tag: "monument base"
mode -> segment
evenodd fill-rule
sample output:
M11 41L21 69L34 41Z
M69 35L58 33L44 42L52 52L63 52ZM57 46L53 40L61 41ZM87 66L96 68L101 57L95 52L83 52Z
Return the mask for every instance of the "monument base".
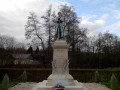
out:
M32 90L53 90L54 87L52 86L48 86L46 85L47 81L48 80L44 80L44 81L37 84ZM70 85L72 86L66 86L64 87L68 90L89 90L81 83L80 83L76 80L74 80L75 85L74 86Z
M48 78L48 79L43 81L43 82L38 83L32 90L53 90L56 85L60 85L64 86L67 90L88 90L83 84L78 82L78 81L73 79L73 78L69 73L69 69L68 65L69 67L68 54L68 50L69 46L65 40L57 40L53 45L53 60L54 62L52 64L52 73Z
M57 79L55 80L59 81L59 75L60 77L60 81L61 79L65 81L65 79L68 83L66 84L69 86L74 86L75 85L73 77L69 74L65 75L52 74L48 77L46 85L49 86L55 86L53 84L53 80Z

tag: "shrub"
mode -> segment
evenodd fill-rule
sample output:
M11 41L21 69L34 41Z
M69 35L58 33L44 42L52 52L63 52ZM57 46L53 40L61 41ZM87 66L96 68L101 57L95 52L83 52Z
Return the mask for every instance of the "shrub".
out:
M22 80L23 82L27 82L27 72L25 70L22 75Z
M97 70L95 73L95 82L98 83L100 82L100 76Z
M7 74L5 74L5 75L2 82L2 90L8 90L9 86L9 78Z
M118 90L118 81L114 74L112 74L111 79L111 90Z

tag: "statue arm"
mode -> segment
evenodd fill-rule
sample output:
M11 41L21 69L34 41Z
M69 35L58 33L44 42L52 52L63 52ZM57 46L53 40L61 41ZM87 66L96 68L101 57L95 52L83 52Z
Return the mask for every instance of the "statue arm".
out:
M62 17L59 19L62 21L64 21L64 18Z
M56 24L58 20L58 19L57 17L56 20Z

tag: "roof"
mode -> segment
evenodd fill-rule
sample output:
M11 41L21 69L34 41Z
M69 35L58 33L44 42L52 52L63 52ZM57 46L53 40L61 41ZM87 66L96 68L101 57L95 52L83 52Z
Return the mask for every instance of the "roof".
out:
M26 59L30 57L32 55L30 54L12 54L12 56L16 59Z

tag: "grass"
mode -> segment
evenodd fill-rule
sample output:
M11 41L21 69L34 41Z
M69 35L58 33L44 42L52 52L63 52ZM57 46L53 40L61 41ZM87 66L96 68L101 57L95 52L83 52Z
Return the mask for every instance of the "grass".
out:
M113 69L111 70L120 70L120 67L113 67L109 68L105 68L105 69L109 70Z
M12 87L19 83L19 81L15 80L17 81L11 81L10 79L9 83L9 87ZM2 82L0 82L0 90L2 90Z
M109 88L111 88L111 86L110 82L103 82L100 84L102 84L108 87ZM118 90L120 90L120 85L119 83Z
M111 86L110 82L103 82L101 83L109 88L111 88Z

